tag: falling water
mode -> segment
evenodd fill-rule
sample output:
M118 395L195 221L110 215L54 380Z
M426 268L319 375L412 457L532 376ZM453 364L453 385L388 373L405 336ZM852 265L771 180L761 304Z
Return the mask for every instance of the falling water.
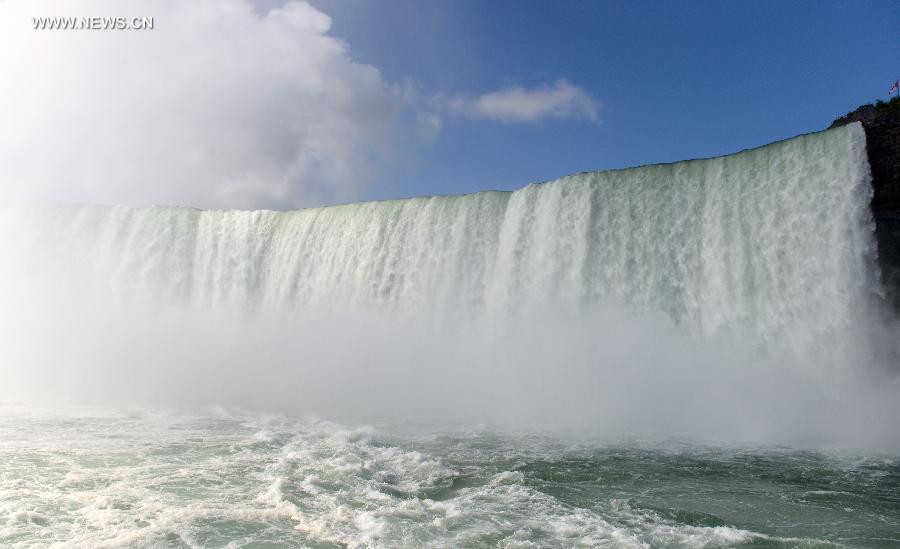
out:
M498 318L549 304L577 308L613 303L639 310L661 312L692 333L710 337L727 330L763 340L786 336L809 343L838 340L877 291L872 238L873 222L868 208L871 192L862 127L853 125L718 158L576 175L510 192L492 192L363 203L295 211L204 211L172 207L143 208L58 205L6 209L3 232L43 262L31 265L30 275L83 276L84 290L123 300L140 297L164 304L194 308L301 309L316 306L376 307L434 318ZM5 271L21 271L22 264L9 262Z
M22 547L67 542L77 546L238 546L255 543L295 546L677 546L704 547L828 545L876 546L896 541L900 404L895 329L880 311L864 131L855 124L718 158L576 175L514 191L364 203L286 212L54 204L2 206L0 221L0 545ZM355 429L331 421L374 426Z

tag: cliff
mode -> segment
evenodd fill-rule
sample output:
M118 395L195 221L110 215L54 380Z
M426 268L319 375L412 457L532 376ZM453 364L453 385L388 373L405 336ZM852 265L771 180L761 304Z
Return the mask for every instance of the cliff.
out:
M830 127L836 127L856 121L862 122L866 135L868 156L873 178L874 195L871 205L876 224L876 238L883 283L885 288L886 298L896 311L900 311L900 99L896 98L888 103L880 102L876 105L864 105L833 122Z

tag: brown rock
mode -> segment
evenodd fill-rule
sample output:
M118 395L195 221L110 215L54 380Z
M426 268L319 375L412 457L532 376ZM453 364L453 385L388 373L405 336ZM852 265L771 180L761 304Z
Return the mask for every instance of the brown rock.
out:
M876 239L883 283L887 301L894 306L895 311L900 311L900 100L896 99L888 103L881 103L877 109L875 105L864 105L833 122L830 127L835 127L858 121L862 122L866 135L868 156L872 174L874 193L871 205L876 224Z

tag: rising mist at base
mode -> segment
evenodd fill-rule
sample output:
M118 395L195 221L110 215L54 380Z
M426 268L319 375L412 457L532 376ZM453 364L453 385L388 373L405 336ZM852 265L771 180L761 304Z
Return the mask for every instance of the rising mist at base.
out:
M879 285L868 202L871 194L862 128L853 125L721 158L575 176L517 191L358 204L292 212L205 212L182 208L139 208L62 205L7 206L0 210L2 355L0 399L128 404L223 405L315 415L354 423L410 421L437 424L483 422L508 428L605 437L684 438L730 444L750 443L900 449L900 378L897 374L897 330L878 308Z

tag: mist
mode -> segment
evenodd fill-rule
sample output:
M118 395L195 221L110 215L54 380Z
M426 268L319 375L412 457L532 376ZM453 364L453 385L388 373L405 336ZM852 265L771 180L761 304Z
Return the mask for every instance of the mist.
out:
M249 319L234 311L188 311L70 302L63 306L31 303L3 319L3 400L134 406L226 406L299 415L312 415L353 424L389 423L439 425L482 423L505 429L554 432L557 436L665 439L672 438L719 444L771 444L899 449L900 437L889 418L900 418L900 378L860 348L853 362L804 362L792 357L763 354L738 340L697 341L662 315L641 315L620 307L574 313L547 310L527 319L501 325L452 323L436 326L376 310L306 312L300 315L258 313Z
M517 191L370 203L286 212L47 205L9 206L0 211L4 263L0 265L3 398L128 404L223 405L315 415L351 422L488 423L510 428L606 437L686 438L711 442L898 448L897 325L878 306L879 287L868 201L871 193L862 130L854 126L807 136L724 158L577 176Z
M164 204L211 208L291 208L360 199L381 167L393 162L407 127L400 114L404 107L403 90L384 80L376 67L355 61L348 45L330 34L331 18L304 2L289 2L262 13L245 0L181 2L82 0L67 2L9 0L0 3L0 94L0 119L9 130L0 134L0 162L4 167L0 198L4 202L28 200L141 205ZM34 17L89 17L98 15L154 18L153 29L118 32L66 32L34 30Z

